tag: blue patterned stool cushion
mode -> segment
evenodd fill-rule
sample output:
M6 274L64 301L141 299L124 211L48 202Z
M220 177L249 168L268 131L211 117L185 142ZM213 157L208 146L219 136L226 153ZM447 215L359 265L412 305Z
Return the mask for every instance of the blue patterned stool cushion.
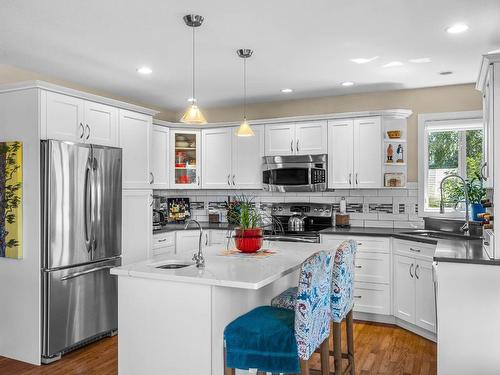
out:
M284 308L292 310L296 309L295 308L296 300L298 291L298 287L291 287L272 299L271 302L271 306L276 307Z
M224 332L224 337L226 348L227 368L237 368L245 370L253 368L268 372L279 373L300 373L299 359L297 353L297 343L295 338L294 327L295 314L293 310L282 309L269 306L260 306L236 319L227 326Z
M354 303L353 291L354 275L354 263L357 247L357 243L352 240L341 242L335 253L333 272L331 301L332 315L333 322L341 322L346 316L348 312L352 310ZM272 299L271 306L291 309L295 309L296 299L298 288L293 286Z
M337 323L341 322L352 309L354 305L354 298L353 294L354 282L355 256L357 249L357 242L351 240L347 241L344 241L337 249L334 260L331 298L332 320Z

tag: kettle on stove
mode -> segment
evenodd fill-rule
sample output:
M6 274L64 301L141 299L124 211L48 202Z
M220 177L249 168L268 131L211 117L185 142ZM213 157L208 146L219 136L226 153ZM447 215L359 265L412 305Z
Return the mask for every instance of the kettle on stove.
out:
M302 213L298 214L294 214L289 218L288 223L288 230L291 231L304 231L305 227L305 219L308 217Z

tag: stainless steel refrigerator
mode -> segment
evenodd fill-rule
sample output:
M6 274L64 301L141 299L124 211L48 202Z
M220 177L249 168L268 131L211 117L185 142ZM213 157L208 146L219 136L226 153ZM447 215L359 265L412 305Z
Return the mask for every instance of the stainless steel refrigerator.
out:
M117 328L117 279L108 272L111 268L121 265L122 172L122 150L117 148L50 140L41 142L42 230L42 362L47 363L57 359L64 353L105 335L113 334Z

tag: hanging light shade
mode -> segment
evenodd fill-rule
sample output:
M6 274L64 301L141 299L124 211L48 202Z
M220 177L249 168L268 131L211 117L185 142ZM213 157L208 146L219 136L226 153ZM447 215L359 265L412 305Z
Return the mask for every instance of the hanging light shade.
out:
M244 94L243 105L243 120L235 134L240 137L245 137L254 136L254 133L250 125L247 120L246 113L246 59L252 56L253 52L251 49L238 49L237 52L238 56L243 59L244 64L243 81Z
M190 14L183 17L184 21L188 27L192 27L192 99L192 104L188 108L182 117L180 121L187 124L206 124L207 122L201 111L196 103L195 88L195 29L201 26L203 22L204 18L199 15Z

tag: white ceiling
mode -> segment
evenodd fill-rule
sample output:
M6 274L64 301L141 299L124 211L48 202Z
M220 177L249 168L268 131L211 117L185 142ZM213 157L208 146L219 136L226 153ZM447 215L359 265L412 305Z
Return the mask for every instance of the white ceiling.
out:
M476 78L481 54L500 48L500 0L258 0L246 1L224 0L150 0L146 1L100 0L0 0L0 62L10 64L170 109L184 108L190 95L191 69L191 31L183 24L182 15L197 12L205 17L205 23L197 32L198 64L197 98L201 107L239 104L242 96L242 62L235 54L236 48L252 48L256 52L248 62L248 97L254 102L394 89L444 85L473 82ZM465 34L451 35L443 30L455 22L466 22L471 28ZM352 63L349 58L380 56L371 63L360 65ZM137 75L136 67L148 64L154 73L146 77ZM408 59L430 57L433 62L426 64L410 64ZM405 62L403 67L384 68L380 66L395 60ZM357 85L347 88L339 85L344 81L354 81ZM280 90L286 87L294 88L293 94L282 94ZM439 71L453 71L453 75L441 76Z

